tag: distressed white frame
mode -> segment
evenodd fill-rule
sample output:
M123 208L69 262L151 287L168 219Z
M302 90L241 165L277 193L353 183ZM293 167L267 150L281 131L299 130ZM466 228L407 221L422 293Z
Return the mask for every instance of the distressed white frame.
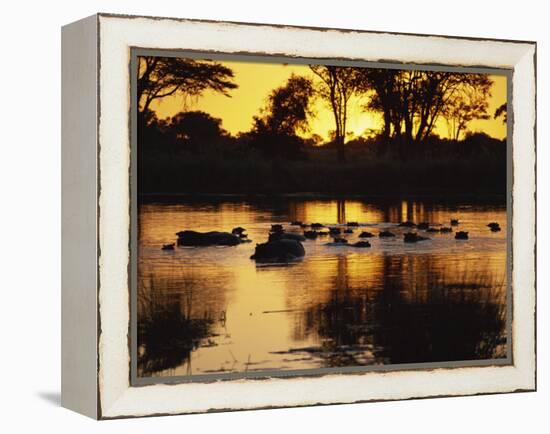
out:
M105 418L200 412L227 409L243 409L415 398L435 396L464 395L532 390L536 388L535 321L535 43L335 30L102 15L98 18L99 52L99 166L98 231L99 242L98 277L99 329L98 360L98 417ZM440 64L505 68L513 68L513 271L513 366L500 366L362 373L350 375L330 375L289 379L240 380L130 387L128 335L130 314L128 263L129 259L129 196L130 139L128 130L130 99L130 47L283 55L313 58L341 58L375 62L380 60L420 64Z

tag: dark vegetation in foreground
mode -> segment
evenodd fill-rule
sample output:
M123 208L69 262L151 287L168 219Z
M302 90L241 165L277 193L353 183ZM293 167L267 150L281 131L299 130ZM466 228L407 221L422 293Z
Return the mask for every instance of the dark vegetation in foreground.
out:
M430 278L426 290L410 291L405 283L398 278L388 280L381 290L342 287L332 290L328 300L310 305L303 310L296 312L298 339L313 336L321 343L317 346L276 351L277 354L306 354L310 357L320 359L323 367L357 366L375 364L391 364L478 360L505 358L507 346L506 323L506 296L502 285L485 276L465 276L462 280L453 282ZM217 321L214 313L192 313L193 288L186 288L182 293L169 293L160 286L152 286L139 294L138 319L138 376L149 376L190 363L191 352L200 347L216 345L214 329Z
M306 310L303 316L305 334L313 333L319 336L322 346L303 349L293 349L292 352L306 352L322 358L326 367L370 364L374 362L388 364L436 362L501 358L506 357L506 309L505 296L494 283L482 278L472 280L460 283L434 282L429 285L430 290L411 299L394 283L390 283L381 291L373 296L358 290L334 290L328 302L317 304ZM365 359L365 351L372 355Z
M214 321L206 312L201 317L192 316L192 288L187 290L182 294L170 293L155 285L152 278L147 288L141 287L138 296L138 362L138 376L149 376L160 371L176 368L185 362L189 361L191 352L215 336L211 331Z

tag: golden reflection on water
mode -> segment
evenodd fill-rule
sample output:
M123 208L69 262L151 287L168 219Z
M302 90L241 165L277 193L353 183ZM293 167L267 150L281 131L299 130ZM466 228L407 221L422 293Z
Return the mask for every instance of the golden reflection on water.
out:
M426 203L415 201L375 202L352 200L307 200L290 199L277 201L239 201L160 203L141 204L139 215L139 289L138 330L146 330L140 339L140 375L184 375L276 369L296 369L388 363L397 363L502 357L506 352L505 320L506 256L506 208L500 205ZM376 233L383 228L389 228L400 236L388 240L373 238L371 249L326 246L327 238L304 242L306 257L292 264L260 265L249 259L256 242L265 242L271 223L283 223L288 230L299 232L299 228L289 226L289 222L296 221L342 224L352 221L365 225L346 237L353 243L362 229ZM173 253L160 250L162 244L175 241L175 232L186 229L201 231L218 230L228 231L237 226L244 226L253 242L232 247L177 248ZM456 241L452 234L430 234L431 241L405 246L401 237L404 229L396 227L396 222L409 221L448 225L451 218L460 218L460 229L470 232L470 241ZM503 231L492 234L485 225L493 220L500 223Z

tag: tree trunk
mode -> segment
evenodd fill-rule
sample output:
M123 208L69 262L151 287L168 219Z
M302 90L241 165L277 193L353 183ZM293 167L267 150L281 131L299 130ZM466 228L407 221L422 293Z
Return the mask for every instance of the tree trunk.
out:
M414 151L415 151L414 147L413 134L413 124L412 119L407 116L405 118L405 132L404 136L402 136L404 156L405 158L409 158Z
M388 141L390 137L391 121L391 117L389 111L385 110L384 113L384 124L383 128L382 137L384 141Z
M341 162L345 162L346 160L344 144L344 139L345 138L341 137L337 139L338 141L337 145L338 153L338 161Z

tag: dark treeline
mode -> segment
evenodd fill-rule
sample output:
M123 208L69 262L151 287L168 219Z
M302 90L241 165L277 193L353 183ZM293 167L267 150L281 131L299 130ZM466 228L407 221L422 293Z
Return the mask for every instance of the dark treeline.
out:
M231 69L215 62L152 57L141 58L138 79L138 136L140 193L205 193L276 194L308 192L339 195L354 194L411 194L444 195L450 193L469 195L505 194L506 185L506 143L482 133L467 130L471 120L489 118L488 103L492 82L487 75L446 72L389 70L315 65L310 67L318 80L313 81L306 77L293 75L282 86L271 91L262 110L254 118L250 130L235 136L223 129L222 120L200 111L183 111L168 119L159 119L149 106L154 100L176 94L184 98L198 97L207 89L228 95L236 86ZM365 112L377 113L382 121L381 129L362 137L352 137L347 131L348 113L353 104L360 104ZM310 120L314 117L313 102L320 97L334 116L334 129L330 140L324 141L310 129ZM436 121L446 121L450 138L439 137L435 132ZM506 105L502 105L492 116L506 120Z

